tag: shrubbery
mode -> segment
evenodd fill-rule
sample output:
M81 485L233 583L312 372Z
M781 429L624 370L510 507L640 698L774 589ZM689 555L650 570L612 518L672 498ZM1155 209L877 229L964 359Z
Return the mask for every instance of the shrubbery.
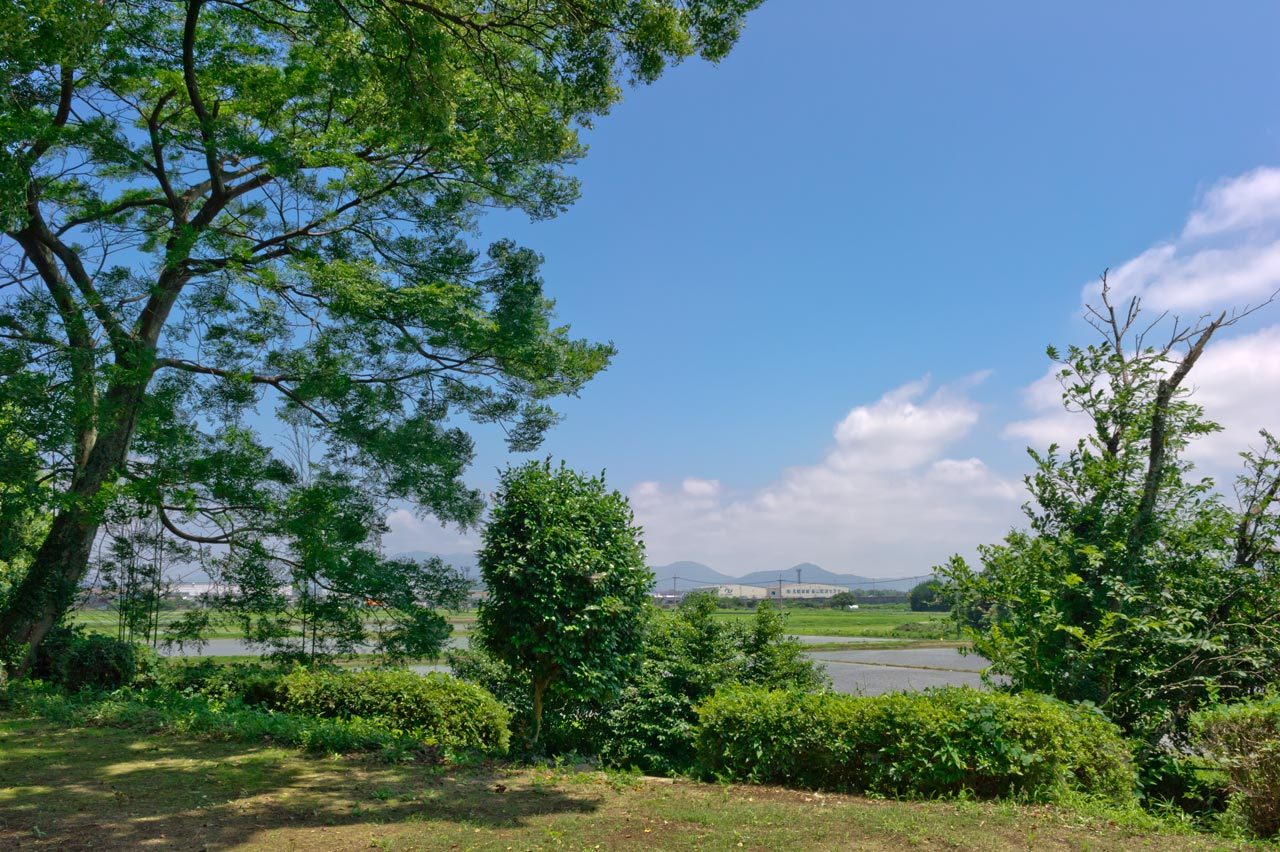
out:
M283 680L290 670L279 665L265 665L253 663L222 664L206 659L193 662L170 663L159 668L156 679L160 686L183 695L199 695L221 702L239 701L247 706L281 709L285 702Z
M17 681L9 684L1 697L9 712L44 717L66 725L116 727L150 733L174 733L192 735L215 740L283 745L319 753L380 752L389 759L396 760L422 754L422 742L411 734L392 729L374 719L322 719L245 706L237 700L226 704L199 694L182 694L162 687L143 689L124 688L111 693L82 693L70 695L43 682Z
M893 796L938 796L969 792L982 797L1013 795L1036 800L1051 800L1076 791L1118 802L1132 800L1136 777L1129 751L1119 729L1092 711L1039 696L986 693L967 688L947 688L922 692L865 697L735 688L719 693L699 708L698 758L706 773L724 779Z
M654 612L645 630L644 662L620 693L612 697L586 699L552 688L548 693L543 722L542 747L553 753L599 754L607 764L665 774L687 772L694 764L697 727L696 705L727 685L743 683L774 688L821 690L828 684L823 671L804 655L801 645L786 636L782 616L768 603L761 605L752 621L745 625L715 619L716 601L711 595L689 595L674 612ZM511 710L517 738L526 733L531 723L531 698L528 685L501 662L479 651L454 651L448 656L455 675L487 688Z
M61 683L11 684L8 698L41 715L74 712L75 722L205 734L217 738L281 742L310 750L349 751L430 746L444 752L506 753L509 739L508 712L491 694L476 686L442 674L422 676L406 670L345 671L296 668L291 671L257 665L222 665L206 662L161 666L145 679L106 695L88 695L76 700Z
M509 740L508 713L493 696L479 687L443 674L420 675L406 670L380 670L355 672L315 671L299 668L287 675L282 682L282 709L291 713L327 718L376 720L395 730L409 732L425 742L451 750L474 750L498 754L507 752Z
M1192 717L1192 726L1198 746L1226 772L1234 805L1249 824L1251 830L1263 838L1280 834L1280 691L1256 700L1222 705L1199 712Z
M117 689L153 672L157 663L155 654L148 648L100 634L88 633L79 628L66 628L60 627L50 631L38 648L33 672L34 676L52 682L72 693L85 688L103 690Z
M698 719L696 705L722 688L736 684L810 691L824 689L828 683L822 671L803 654L801 646L786 636L783 618L768 602L760 604L751 624L741 626L714 618L715 601L708 595L689 595L675 612L654 620L647 639L644 665L633 683L625 689L608 713L601 753L607 763L661 773L678 773L690 770L695 762Z

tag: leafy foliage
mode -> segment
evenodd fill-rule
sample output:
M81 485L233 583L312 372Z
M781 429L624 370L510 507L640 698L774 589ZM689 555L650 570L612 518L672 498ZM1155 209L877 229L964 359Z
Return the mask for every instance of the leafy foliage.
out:
M550 692L545 706L541 744L550 753L598 754L610 765L665 774L689 772L694 762L698 703L725 687L741 683L807 691L824 689L829 684L822 670L805 656L799 643L785 635L782 617L772 605L763 601L750 625L713 617L719 601L714 595L689 594L674 611L651 610L645 625L643 663L632 671L620 693L586 698L563 692ZM502 662L479 650L449 652L449 659L455 675L483 686L511 710L515 735L528 737L532 726L532 702L527 682Z
M533 723L532 742L538 742L546 690L577 699L608 698L617 692L639 661L653 575L645 565L643 545L628 502L619 492L608 490L602 477L588 477L549 462L532 462L503 472L492 517L485 529L478 563L489 595L478 611L476 639L481 648L503 662L529 685Z
M439 755L427 749L412 733L394 730L384 723L364 718L336 719L310 717L247 706L237 701L218 701L201 694L182 694L164 688L122 689L108 693L82 693L71 695L40 681L11 681L3 697L13 712L45 717L66 725L113 727L148 733L176 733L214 740L285 745L322 754L377 752L389 761L425 757L438 760Z
M47 511L49 504L49 490L39 484L42 464L34 441L28 438L20 425L24 418L17 402L8 400L5 363L0 349L0 609L4 608L6 598L24 579L39 541L47 531Z
M1262 837L1272 837L1280 834L1280 693L1272 692L1255 700L1218 705L1198 712L1192 720L1196 744L1225 769L1236 806L1253 832Z
M323 480L360 492L373 507L402 500L447 522L475 523L483 508L481 495L461 479L473 455L469 424L500 423L513 450L532 451L557 417L550 401L576 392L605 366L614 348L573 338L544 292L536 253L505 240L473 246L479 216L490 207L512 208L537 219L556 215L576 198L578 187L565 171L585 153L577 134L621 98L623 77L650 82L672 63L695 54L713 61L726 55L758 0L558 0L542 3L375 0L104 2L93 0L18 0L1 5L0 201L0 417L22 412L0 451L37 459L50 494L31 505L53 517L0 614L0 637L32 648L73 600L107 509L123 497L146 505L172 536L229 551L228 585L290 566L292 548L312 552L304 512L335 498ZM315 460L284 461L277 434L314 435ZM349 579L371 577L369 561L348 551L334 569ZM11 514L13 480L5 474L3 516ZM275 409L275 428L263 427L258 413Z
M220 576L227 585L220 594L209 598L208 605L239 620L248 640L265 648L275 657L313 662L324 657L373 651L394 660L437 656L452 631L439 609L459 608L470 589L466 580L436 557L421 562L384 558L379 551L377 535L386 527L382 514L355 483L326 474L294 492L278 537L226 555ZM281 548L289 555L278 559Z
M1049 355L1059 362L1064 404L1090 429L1071 451L1031 452L1036 471L1028 477L1030 530L1011 532L1002 544L980 548L981 572L955 557L944 571L956 602L956 619L972 629L975 650L992 661L991 671L1008 676L1015 689L1045 692L1066 700L1092 702L1131 733L1151 744L1184 740L1189 714L1218 697L1247 696L1273 680L1280 654L1280 446L1264 431L1264 451L1244 454L1246 470L1238 482L1239 509L1228 507L1207 479L1195 479L1183 453L1190 441L1217 429L1188 398L1182 384L1214 332L1231 321L1224 316L1192 330L1175 325L1167 344L1157 348L1132 331L1140 316L1136 301L1126 314L1111 307L1104 288L1104 308L1094 313L1108 337L1101 343Z
M320 671L298 668L282 679L282 710L299 715L329 718L372 720L398 731L410 732L417 740L454 752L473 750L494 754L506 753L509 741L508 712L488 693L475 685L438 673L422 676L408 670L377 670L356 672Z
M1093 711L1039 696L986 693L966 688L945 688L919 693L896 693L872 697L757 689L725 689L699 707L698 755L704 771L724 779L893 796L932 796L970 793L983 797L1015 795L1036 800L1053 800L1075 791L1122 802L1132 799L1136 779L1128 748L1119 730Z
M951 610L951 605L946 596L943 583L936 579L931 579L914 586L909 593L909 604L912 611L945 612Z
M786 636L782 616L770 602L761 602L751 623L745 626L715 618L716 603L712 595L690 594L674 612L661 614L653 620L645 646L645 660L638 677L607 710L601 753L605 760L615 765L668 774L687 772L693 767L698 720L696 706L722 688L737 684L815 692L828 686L824 672L803 654L800 644Z
M42 646L37 657L34 674L74 693L82 689L101 690L113 690L130 684L139 677L150 674L156 666L155 656L144 648L133 643L94 633L87 633L80 629L60 627L54 630Z
M156 685L164 690L188 696L200 695L218 702L239 702L247 706L276 709L284 706L284 679L290 670L277 665L265 665L258 663L242 663L226 664L206 658L180 658L167 660L155 673Z

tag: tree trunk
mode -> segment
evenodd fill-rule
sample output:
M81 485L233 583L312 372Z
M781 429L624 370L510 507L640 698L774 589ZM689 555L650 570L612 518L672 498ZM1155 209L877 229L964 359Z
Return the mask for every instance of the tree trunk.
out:
M74 603L78 585L86 574L91 551L100 529L102 514L100 496L104 487L115 481L124 467L147 382L116 385L104 397L101 412L109 425L99 433L69 491L67 504L55 515L46 538L38 550L26 576L9 600L6 610L0 614L0 645L18 649L18 654L7 661L11 675L19 676L28 672L34 662L36 649L51 628Z
M532 748L539 745L542 721L543 703L544 695L551 679L549 675L534 680L533 686L533 694L532 698L533 704L534 728L531 744Z

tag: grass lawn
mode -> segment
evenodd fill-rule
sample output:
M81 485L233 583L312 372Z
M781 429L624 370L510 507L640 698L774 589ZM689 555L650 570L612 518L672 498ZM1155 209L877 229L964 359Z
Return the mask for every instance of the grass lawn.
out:
M882 637L932 639L952 638L955 634L944 613L913 612L905 604L871 604L854 611L826 608L789 608L785 609L787 630L793 633L807 635L857 637ZM716 611L716 616L727 620L748 619L754 614L754 609L724 609Z
M597 772L484 765L466 768L384 764L355 758L310 758L291 751L100 728L64 729L47 722L0 717L0 848L67 849L494 849L572 848L577 849L988 849L1193 850L1243 847L1205 836L1159 830L1053 808L959 802L903 803L757 787L722 786L608 775Z

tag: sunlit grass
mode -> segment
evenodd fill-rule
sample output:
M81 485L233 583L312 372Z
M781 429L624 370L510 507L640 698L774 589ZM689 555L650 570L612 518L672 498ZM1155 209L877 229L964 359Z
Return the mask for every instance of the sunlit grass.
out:
M63 729L49 722L0 718L0 847L124 849L147 847L265 849L535 849L539 848L664 849L998 849L1190 850L1245 847L1141 814L1083 807L1070 809L966 801L900 802L772 788L714 785L600 772L588 767L389 765L372 760L310 758L293 751L107 728Z

